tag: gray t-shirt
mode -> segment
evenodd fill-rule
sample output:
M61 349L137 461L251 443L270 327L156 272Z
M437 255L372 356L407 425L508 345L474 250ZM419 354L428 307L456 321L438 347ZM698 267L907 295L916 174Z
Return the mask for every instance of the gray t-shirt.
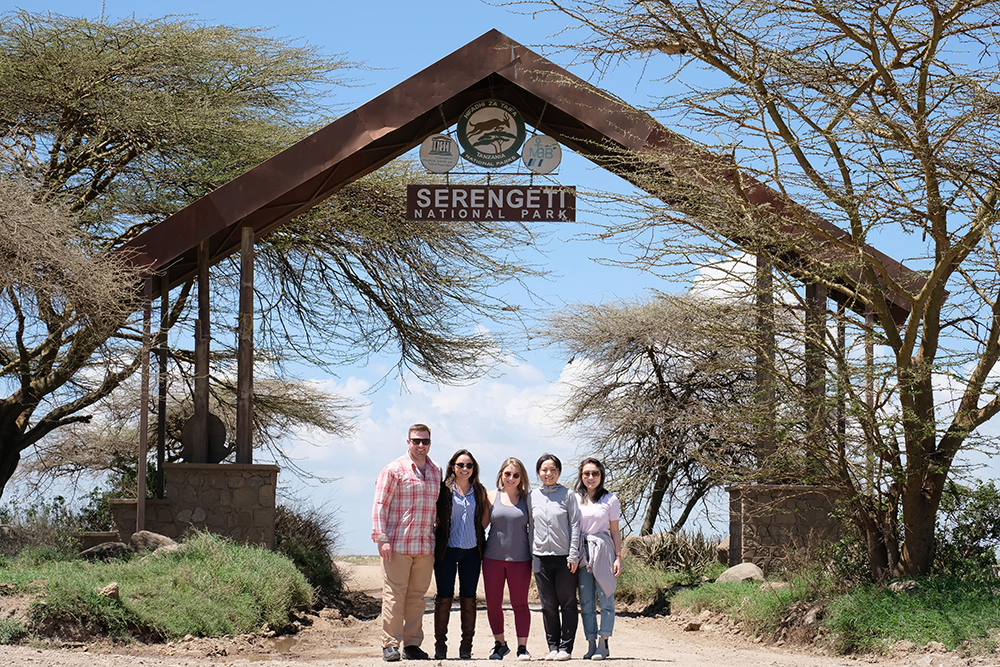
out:
M489 534L487 538L484 556L494 560L520 562L532 560L529 546L528 523L529 513L526 497L521 497L516 506L505 505L501 500L502 493L498 491L491 509Z

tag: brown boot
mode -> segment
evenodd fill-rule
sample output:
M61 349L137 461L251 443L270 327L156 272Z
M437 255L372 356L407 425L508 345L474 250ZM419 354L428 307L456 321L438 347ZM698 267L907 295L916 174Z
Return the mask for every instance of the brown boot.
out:
M435 660L442 660L447 658L447 648L446 644L447 636L447 631L453 598L435 597L434 621L435 643Z
M475 597L468 598L460 596L461 643L460 641L459 656L462 659L472 659L472 646L476 622L477 605Z

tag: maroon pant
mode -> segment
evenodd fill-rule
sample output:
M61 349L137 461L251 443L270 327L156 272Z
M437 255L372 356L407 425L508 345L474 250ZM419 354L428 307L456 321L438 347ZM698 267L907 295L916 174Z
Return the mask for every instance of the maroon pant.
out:
M516 637L523 638L528 637L530 626L530 614L528 606L528 593L531 576L531 561L505 561L483 558L483 581L487 607L487 616L492 634L497 635L504 634L504 620L503 609L504 585L506 581L510 601L514 616Z

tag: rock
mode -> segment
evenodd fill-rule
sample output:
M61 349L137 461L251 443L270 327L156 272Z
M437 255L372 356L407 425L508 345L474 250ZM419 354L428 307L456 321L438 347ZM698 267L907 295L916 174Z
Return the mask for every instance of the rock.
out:
M79 555L86 560L98 560L109 561L127 554L131 553L129 546L121 542L105 542L84 551Z
M764 581L763 571L756 565L752 563L742 563L728 569L719 576L716 581L717 583L734 582L741 582L751 579L760 581Z
M169 545L158 548L154 551L148 553L142 558L143 562L147 559L156 559L175 552L179 552L183 550L183 545L179 544L172 544L174 545Z
M932 641L924 646L923 650L928 653L939 653L946 652L947 650L944 644L936 641Z
M104 597L118 601L120 601L120 594L119 585L117 582L113 582L102 588L97 590L98 594Z
M793 589L794 585L788 582L765 582L760 586L760 590L764 591L779 590L786 590Z
M702 623L695 621L690 621L683 627L683 631L688 632L693 631L697 631L701 629Z
M814 606L808 610L803 619L802 624L807 627L818 625L824 614L823 606Z
M164 547L177 546L177 542L170 538L163 535L148 531L143 530L132 534L130 540L132 550L138 553L146 551L154 551Z
M716 548L716 554L718 562L722 564L729 564L730 539L728 535L720 541Z
M913 580L907 581L899 581L889 584L888 589L894 593L904 593L912 595L920 591L921 588L919 583Z
M12 543L19 537L19 532L16 526L8 524L0 524L0 544L8 543Z

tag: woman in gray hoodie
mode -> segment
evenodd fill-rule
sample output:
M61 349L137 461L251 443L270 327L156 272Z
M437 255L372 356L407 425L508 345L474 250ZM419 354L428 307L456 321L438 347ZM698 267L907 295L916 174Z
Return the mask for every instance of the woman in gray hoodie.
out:
M543 487L531 491L529 503L532 551L532 567L541 604L544 629L550 654L544 659L563 661L571 658L578 621L577 590L577 570L580 559L580 519L577 499L574 493L558 483L562 468L559 458L551 454L545 454L537 460L536 470Z

